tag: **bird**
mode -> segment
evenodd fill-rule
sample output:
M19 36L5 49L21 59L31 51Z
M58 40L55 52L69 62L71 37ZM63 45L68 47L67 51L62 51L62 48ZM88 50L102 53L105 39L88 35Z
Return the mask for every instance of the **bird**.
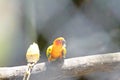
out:
M34 43L30 45L27 51L26 56L27 64L27 68L23 78L23 80L29 80L29 78L31 74L31 72L33 68L40 58L40 51L38 46L37 43L33 42Z
M66 57L66 51L67 53L66 46L66 42L64 38L63 37L59 37L57 38L53 41L52 45L49 46L46 51L46 55L48 59L49 62L54 61L58 59L62 59Z

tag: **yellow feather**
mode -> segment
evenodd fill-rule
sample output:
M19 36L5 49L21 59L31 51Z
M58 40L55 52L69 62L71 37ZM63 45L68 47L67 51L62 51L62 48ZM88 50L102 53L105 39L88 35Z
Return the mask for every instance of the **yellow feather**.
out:
M48 47L46 53L46 55L49 59L50 55L50 54L52 50L52 45Z

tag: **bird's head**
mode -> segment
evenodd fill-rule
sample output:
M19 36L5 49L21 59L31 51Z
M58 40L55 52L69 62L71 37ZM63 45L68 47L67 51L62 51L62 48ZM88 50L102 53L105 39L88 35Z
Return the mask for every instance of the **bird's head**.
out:
M63 37L59 37L55 39L53 43L54 44L59 46L63 46L66 47L66 42L64 38Z

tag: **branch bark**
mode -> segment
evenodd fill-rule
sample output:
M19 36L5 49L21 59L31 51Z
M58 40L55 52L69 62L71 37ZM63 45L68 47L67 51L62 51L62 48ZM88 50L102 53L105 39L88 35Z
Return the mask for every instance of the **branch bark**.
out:
M87 74L92 72L99 71L108 71L116 69L120 69L119 67L120 65L120 52L116 52L118 53L111 53L96 55L81 57L72 58L66 59L63 61L51 62L53 63L45 62L36 64L33 69L32 73L36 73L36 72L40 73L46 71L47 71L48 68L50 68L50 66L60 70L65 76L79 76ZM23 65L25 66L6 67L1 67L0 70L0 79L9 79L11 78L23 76L25 71L26 71L27 66Z

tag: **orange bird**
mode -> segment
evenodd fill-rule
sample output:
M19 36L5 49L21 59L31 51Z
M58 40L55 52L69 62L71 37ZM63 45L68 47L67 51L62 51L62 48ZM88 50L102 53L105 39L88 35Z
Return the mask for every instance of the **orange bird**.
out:
M48 59L48 61L56 61L54 60L61 58L59 59L65 58L66 54L66 48L65 39L63 37L60 37L56 38L53 42L53 44L48 47L46 51L46 55Z

